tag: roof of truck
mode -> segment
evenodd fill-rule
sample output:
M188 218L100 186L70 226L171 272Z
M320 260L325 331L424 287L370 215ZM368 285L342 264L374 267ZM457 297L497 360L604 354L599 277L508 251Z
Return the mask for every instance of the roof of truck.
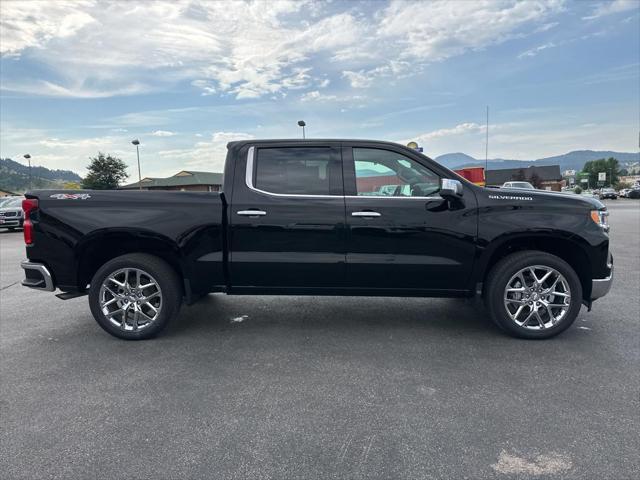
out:
M408 149L405 145L395 142L381 140L363 139L358 139L350 138L352 139L328 138L308 138L304 139L298 138L286 138L284 139L248 139L232 141L227 144L228 147L254 143L312 143L335 142L349 142L368 143L385 144L395 146L400 146Z

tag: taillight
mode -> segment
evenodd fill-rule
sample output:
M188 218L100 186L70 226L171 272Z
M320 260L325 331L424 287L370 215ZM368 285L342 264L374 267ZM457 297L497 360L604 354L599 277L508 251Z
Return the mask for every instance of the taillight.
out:
M32 211L36 210L38 207L38 199L33 199L27 198L22 201L22 208L24 212L24 217L23 228L24 238L25 244L29 245L33 244L33 226L30 215Z

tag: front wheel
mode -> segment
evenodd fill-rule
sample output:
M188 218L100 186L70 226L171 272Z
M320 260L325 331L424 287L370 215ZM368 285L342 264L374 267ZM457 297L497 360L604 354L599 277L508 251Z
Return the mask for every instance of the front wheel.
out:
M512 254L499 261L491 271L487 279L485 294L485 301L493 321L500 327L513 336L530 339L544 339L552 337L566 330L574 321L580 310L582 302L582 290L580 280L571 266L559 257L540 251L524 251Z
M182 294L178 275L166 262L155 256L144 254L128 254L110 260L97 271L90 283L89 302L92 313L98 324L107 332L119 338L130 340L140 340L153 337L165 328L177 315L181 306Z

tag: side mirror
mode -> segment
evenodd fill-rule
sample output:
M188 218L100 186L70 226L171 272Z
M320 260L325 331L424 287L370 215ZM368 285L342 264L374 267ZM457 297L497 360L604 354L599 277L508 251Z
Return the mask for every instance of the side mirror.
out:
M463 187L462 183L458 180L454 179L442 178L440 184L440 189L439 193L443 198L450 199L457 199L463 196Z

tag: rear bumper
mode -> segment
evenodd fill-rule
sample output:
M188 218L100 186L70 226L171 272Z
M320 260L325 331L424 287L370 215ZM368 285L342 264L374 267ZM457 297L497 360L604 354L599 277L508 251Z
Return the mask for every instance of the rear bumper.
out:
M51 292L55 290L55 287L52 276L47 268L44 264L27 261L21 262L21 266L25 271L25 278L22 282L22 285L31 288Z
M595 300L604 296L610 291L613 281L614 269L613 260L610 256L609 261L610 274L605 278L599 279L592 279L591 301Z

